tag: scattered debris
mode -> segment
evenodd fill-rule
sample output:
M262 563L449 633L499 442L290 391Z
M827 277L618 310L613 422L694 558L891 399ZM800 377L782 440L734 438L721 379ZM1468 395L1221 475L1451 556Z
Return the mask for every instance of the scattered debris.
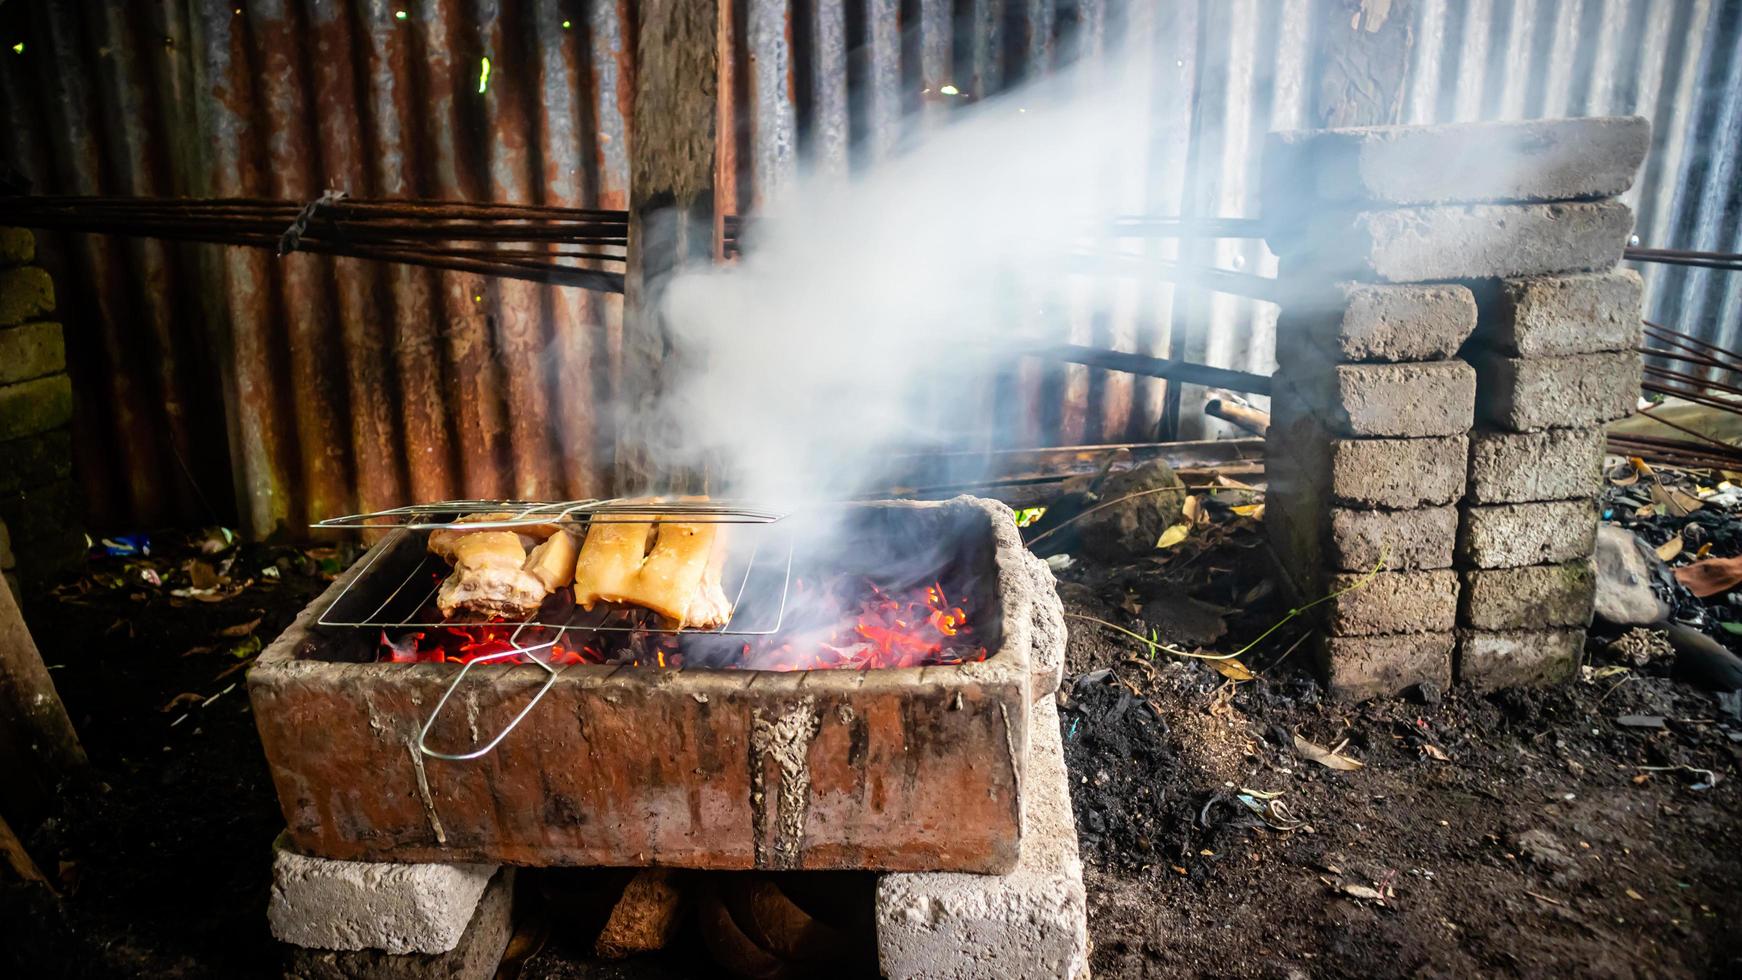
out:
M1293 736L1293 745L1297 754L1328 768L1341 771L1352 771L1362 769L1364 764L1357 760L1340 754L1339 751L1344 743L1339 743L1336 749L1327 749L1303 738L1298 733Z

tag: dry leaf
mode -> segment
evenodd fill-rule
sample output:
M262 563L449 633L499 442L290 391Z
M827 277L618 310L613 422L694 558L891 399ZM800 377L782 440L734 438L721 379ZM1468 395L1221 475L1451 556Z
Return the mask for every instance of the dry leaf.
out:
M1251 517L1255 519L1261 518L1264 510L1264 503L1256 503L1258 504L1237 505L1232 507L1231 510L1234 514L1244 517Z
M1742 582L1742 556L1725 558L1708 558L1673 569L1676 579L1690 590L1696 597L1705 598L1725 592Z
M1678 489L1665 487L1660 483L1652 483L1651 492L1652 502L1662 508L1664 512L1672 516L1684 517L1705 506L1698 498Z
M1207 523L1209 519L1208 515L1203 506L1201 495L1188 495L1182 506L1182 518L1187 525L1193 525Z
M1181 523L1173 525L1166 529L1159 538L1156 547L1160 549L1166 549L1174 547L1184 541L1189 535L1189 525Z
M1135 616L1141 614L1142 602L1134 593L1127 593L1124 598L1120 603L1120 608Z
M1237 682L1253 680L1256 675L1236 659L1230 658L1208 661L1212 667L1225 677Z
M1423 743L1423 751L1430 757L1439 761L1450 761L1449 755L1442 749L1431 743Z
M1339 887L1339 891L1350 897L1369 901L1384 902L1384 896L1378 890L1368 886L1353 884L1344 884Z
M1657 507L1652 504L1646 504L1636 509L1634 516L1641 519L1647 519L1655 516L1657 512Z
M251 620L218 630L218 636L237 638L252 635L261 623L263 617L258 616Z
M1654 469L1640 457L1636 456L1631 456L1629 461L1636 471L1644 476L1654 476Z
M1630 888L1625 889L1625 894L1630 898L1636 901L1644 901L1644 897L1634 889Z
M1245 490L1255 490L1256 488L1248 484L1227 476L1218 472L1214 478L1214 482L1220 487Z
M1695 553L1695 558L1705 558L1710 552L1712 548L1712 542L1708 541L1700 546Z
M1674 558L1682 552L1684 545L1683 537L1677 535L1655 549L1657 555L1660 559L1666 562Z
M1332 769L1342 771L1353 771L1363 768L1364 764L1357 760L1339 754L1307 740L1295 733L1294 738L1294 750L1298 755Z

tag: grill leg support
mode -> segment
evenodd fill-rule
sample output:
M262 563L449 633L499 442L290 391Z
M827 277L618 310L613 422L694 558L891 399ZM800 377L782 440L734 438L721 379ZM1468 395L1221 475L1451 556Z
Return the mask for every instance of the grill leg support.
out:
M1005 876L952 873L903 873L883 875L877 887L876 913L880 966L889 980L1003 980L1007 978L1075 980L1088 977L1085 891L1066 776L1056 703L1046 696L1034 705L1025 783L1021 851L1017 867Z
M274 880L267 914L273 936L288 946L285 975L308 980L353 980L397 977L492 978L512 931L513 869L484 864L402 864L322 859L294 853L281 836L274 846Z

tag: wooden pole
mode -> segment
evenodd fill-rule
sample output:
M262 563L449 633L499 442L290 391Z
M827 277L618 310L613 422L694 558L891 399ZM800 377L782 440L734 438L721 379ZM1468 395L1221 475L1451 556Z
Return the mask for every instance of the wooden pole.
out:
M85 769L88 763L80 742L24 621L10 588L0 587L0 714L9 719L38 764L57 775L73 775Z
M629 152L631 173L622 380L623 425L615 462L616 490L622 494L688 489L689 476L674 470L672 459L662 458L658 447L668 442L667 421L659 410L681 351L676 348L660 307L670 275L685 266L711 260L715 250L716 117L719 100L719 45L721 0L642 0L637 9L637 68Z
M1403 96L1413 41L1412 22L1416 13L1416 0L1319 0L1317 78L1312 114L1313 124L1323 128L1395 124L1402 121Z

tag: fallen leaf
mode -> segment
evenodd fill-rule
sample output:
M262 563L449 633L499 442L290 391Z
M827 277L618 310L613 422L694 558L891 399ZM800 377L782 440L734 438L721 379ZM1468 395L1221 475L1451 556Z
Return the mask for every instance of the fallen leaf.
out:
M1705 558L1710 552L1712 548L1712 542L1708 541L1700 546L1695 553L1695 558Z
M217 635L225 637L243 637L252 635L262 621L263 616L257 616L252 620L221 629Z
M1640 773L1632 777L1631 781L1637 785L1642 785L1648 782L1651 777L1651 773Z
M1635 470L1643 476L1654 476L1654 469L1648 464L1640 456L1629 457L1629 461Z
M1422 747L1424 752L1430 757L1439 761L1450 761L1449 755L1442 749L1431 743L1424 743Z
M218 576L214 567L207 562L196 560L189 560L184 565L192 587L198 589L213 589L218 583Z
M1181 543L1189 536L1190 530L1189 524L1173 524L1161 534L1156 546L1159 549L1168 549Z
M1651 487L1651 497L1653 502L1671 516L1682 517L1702 508L1704 504L1697 498L1678 489L1665 487L1660 483L1653 483Z
M1236 659L1219 659L1208 661L1212 667L1225 677L1237 682L1253 680L1256 675Z
M1704 598L1725 592L1742 582L1742 556L1724 558L1708 558L1679 567L1673 570L1677 580L1688 588L1696 597Z
M193 692L184 692L178 694L160 708L160 712L167 713L183 704L198 703L204 700L204 696Z
M1134 594L1128 592L1120 603L1120 608L1134 616L1140 614L1142 606L1142 601Z
M1207 523L1209 519L1202 503L1202 498L1198 495L1188 495L1183 504L1181 515L1186 525L1193 525Z
M1245 490L1255 490L1256 488L1251 485L1217 472L1214 478L1214 482L1221 487Z
M1678 534L1655 549L1656 553L1660 560L1669 561L1681 553L1684 547L1684 539Z
M1231 511L1238 516L1256 518L1261 518L1263 514L1265 505L1261 503L1256 504L1236 505L1231 508Z
M1644 901L1644 897L1634 889L1629 888L1625 890L1625 894L1630 898L1636 901Z
M1294 738L1294 750L1298 755L1332 769L1342 771L1352 771L1362 769L1364 764L1359 761L1340 754L1303 738L1295 733Z
M1339 887L1339 891L1350 897L1375 902L1384 902L1384 895L1376 889L1368 886L1356 884L1344 884Z
M1727 632L1736 635L1742 635L1742 621L1726 620L1718 622L1718 625Z

